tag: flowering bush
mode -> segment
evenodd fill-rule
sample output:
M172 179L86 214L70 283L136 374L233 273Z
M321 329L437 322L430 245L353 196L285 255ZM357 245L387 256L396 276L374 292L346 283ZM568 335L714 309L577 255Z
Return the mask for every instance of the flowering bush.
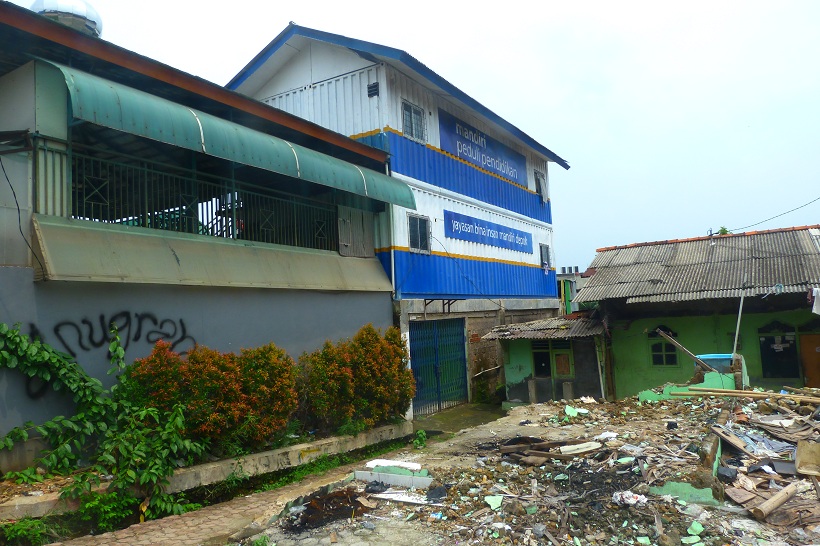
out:
M254 422L254 426L247 427L245 434L249 443L259 445L286 429L289 420L296 410L298 401L296 387L296 367L292 358L283 350L272 343L255 349L243 349L238 357L238 362L243 393L252 412Z
M170 410L176 403L185 406L187 438L209 439L218 447L231 454L262 447L275 438L276 433L284 430L290 417L296 409L295 372L293 361L283 351L272 344L260 348L242 351L240 355L224 353L202 346L197 346L184 358L172 351L168 342L158 341L150 356L136 361L124 371L121 387L117 392L121 398L144 406Z
M401 416L407 411L415 391L413 375L407 365L409 356L397 328L389 328L384 336L369 323L351 339L332 344L327 341L321 350L305 355L301 358L303 403L307 421L325 430L339 430L345 432L357 432L388 421L392 418Z
M354 401L354 381L353 372L349 364L349 352L340 344L334 345L327 341L321 349L309 354L303 354L299 362L301 369L301 381L300 385L302 418L307 425L324 430L336 430L351 421L355 412Z

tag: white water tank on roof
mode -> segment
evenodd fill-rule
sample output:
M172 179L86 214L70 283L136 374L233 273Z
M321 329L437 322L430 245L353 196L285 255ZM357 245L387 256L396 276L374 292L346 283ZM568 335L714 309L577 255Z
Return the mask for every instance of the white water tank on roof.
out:
M102 32L102 20L98 12L87 2L83 0L35 0L30 9L35 12L74 29L99 38Z

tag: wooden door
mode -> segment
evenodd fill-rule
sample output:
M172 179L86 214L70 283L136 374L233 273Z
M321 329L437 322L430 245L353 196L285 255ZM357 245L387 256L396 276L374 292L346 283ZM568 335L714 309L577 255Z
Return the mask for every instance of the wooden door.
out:
M800 336L800 351L805 383L806 387L820 388L820 334L804 334Z

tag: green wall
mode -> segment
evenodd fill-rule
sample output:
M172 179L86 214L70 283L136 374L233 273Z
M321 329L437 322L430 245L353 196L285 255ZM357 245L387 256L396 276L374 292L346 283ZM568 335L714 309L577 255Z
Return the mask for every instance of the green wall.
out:
M531 344L531 340L512 340L507 343L508 357L505 363L505 371L506 383L510 385L518 384L532 377L533 364Z
M613 371L617 397L622 398L634 395L643 390L660 386L669 382L681 383L690 380L694 372L694 363L678 350L678 366L652 366L650 344L657 342L659 338L649 338L647 334L662 324L678 334L677 340L694 354L731 353L737 319L737 315L688 316L690 317L662 317L629 321L614 321L611 330L612 337ZM774 321L778 321L798 328L817 317L807 309L772 313L743 314L740 331L741 342L738 351L745 358L751 385L768 388L776 388L785 385L802 386L802 379L763 379L762 374L758 329Z

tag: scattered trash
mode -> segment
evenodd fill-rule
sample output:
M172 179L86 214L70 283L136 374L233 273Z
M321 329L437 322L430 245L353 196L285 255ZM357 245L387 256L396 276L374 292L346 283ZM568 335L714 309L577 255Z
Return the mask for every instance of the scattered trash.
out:
M613 493L612 498L613 502L619 505L638 506L642 506L646 504L648 499L643 495L636 494L631 491L622 491Z
M389 486L381 482L374 481L367 484L365 488L365 493L381 493L388 490Z
M439 502L447 496L447 490L444 486L440 485L433 488L428 491L426 496L427 500L434 502Z
M501 507L504 497L500 495L489 495L484 497L484 501L489 505L492 510L497 510Z
M425 525L425 532L435 533L447 543L594 544L707 544L820 543L820 483L814 486L804 460L796 461L797 438L813 447L820 434L820 422L810 416L818 410L803 401L790 405L779 399L740 399L730 408L723 396L642 402L631 399L611 403L589 400L553 402L516 408L502 421L487 426L468 443L455 439L444 449L410 457L426 466L436 459L467 456L467 462L429 467L430 487L414 487L361 482L352 506L371 510L366 515L380 534L385 532L380 519ZM351 508L332 528L366 528ZM371 469L402 468L411 476L421 471L421 466L409 468L392 459L372 464ZM721 508L718 515L707 501ZM767 407L765 416L757 407Z

